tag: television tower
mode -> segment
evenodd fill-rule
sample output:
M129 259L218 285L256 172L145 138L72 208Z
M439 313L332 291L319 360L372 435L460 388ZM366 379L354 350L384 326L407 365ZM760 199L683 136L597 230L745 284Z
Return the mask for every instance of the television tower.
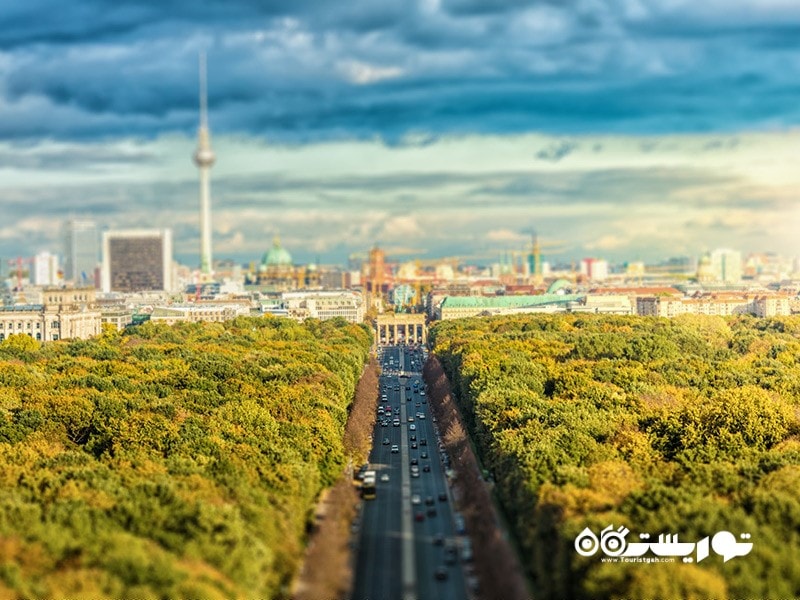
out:
M196 150L193 156L194 162L199 167L200 181L200 231L201 235L200 264L201 275L212 275L212 248L210 182L210 170L215 161L215 156L211 148L209 131L208 127L206 85L206 59L205 52L200 52L199 59L200 100L200 124L198 130L198 141Z

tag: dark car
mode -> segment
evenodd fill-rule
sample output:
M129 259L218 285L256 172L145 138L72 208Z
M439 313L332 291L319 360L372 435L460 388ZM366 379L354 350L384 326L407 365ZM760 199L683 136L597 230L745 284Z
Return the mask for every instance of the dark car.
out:
M424 521L425 517L425 514L421 511L419 511L415 513L415 521L420 522Z
M420 446L427 446L427 440L424 438L419 441Z
M437 511L435 507L431 506L432 507L428 507L426 512L428 517L434 517L437 515Z
M448 569L444 566L440 566L436 568L434 573L436 580L443 581L448 578Z
M410 464L413 465L418 465L418 460L415 456L414 458L411 458Z
M428 506L431 506L435 504L435 500L434 500L433 496L427 496L425 500L425 504Z
M430 472L431 470L430 466L429 464L425 464L423 467L423 472Z
M448 499L447 494L446 492L440 492L438 496L439 501L444 501L445 503Z

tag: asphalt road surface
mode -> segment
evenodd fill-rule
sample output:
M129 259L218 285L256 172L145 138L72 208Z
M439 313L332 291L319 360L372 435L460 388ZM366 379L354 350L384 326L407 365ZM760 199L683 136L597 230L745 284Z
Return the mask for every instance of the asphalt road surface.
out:
M377 473L377 492L375 500L363 500L353 598L357 600L399 599L444 599L462 600L468 597L462 563L461 539L456 530L457 520L453 510L445 469L445 455L441 453L435 422L429 409L421 375L423 360L422 350L401 346L383 347L381 358L380 394L387 396L378 401L385 411L378 415L369 466ZM417 461L418 476L412 472L412 461ZM381 481L383 475L388 475L389 481ZM400 425L392 424L397 418ZM419 504L411 503L418 498Z

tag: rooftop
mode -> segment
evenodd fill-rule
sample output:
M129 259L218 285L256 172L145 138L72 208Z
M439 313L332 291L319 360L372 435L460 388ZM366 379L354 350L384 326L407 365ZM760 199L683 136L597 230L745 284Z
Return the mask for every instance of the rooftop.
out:
M551 304L564 304L576 301L586 295L583 294L542 294L538 295L498 296L489 297L479 296L448 296L443 300L441 308L474 308L478 309L507 308L517 308L531 306L539 306Z

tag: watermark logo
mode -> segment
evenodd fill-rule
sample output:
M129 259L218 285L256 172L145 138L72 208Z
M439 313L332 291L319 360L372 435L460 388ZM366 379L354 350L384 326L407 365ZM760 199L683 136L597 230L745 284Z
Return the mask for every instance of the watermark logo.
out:
M677 534L660 534L657 541L650 541L650 533L639 534L640 542L628 542L626 538L631 531L622 525L616 531L611 524L601 531L599 538L588 526L575 538L574 547L577 553L585 557L592 557L600 551L607 557L625 562L662 562L681 557L684 563L700 562L709 556L711 550L723 558L723 562L727 562L733 558L749 554L753 546L751 542L740 542L733 533L726 531L718 532L711 537L707 536L696 542L680 542ZM746 532L738 537L743 540L749 540L751 536ZM648 553L655 555L658 559L645 559Z

